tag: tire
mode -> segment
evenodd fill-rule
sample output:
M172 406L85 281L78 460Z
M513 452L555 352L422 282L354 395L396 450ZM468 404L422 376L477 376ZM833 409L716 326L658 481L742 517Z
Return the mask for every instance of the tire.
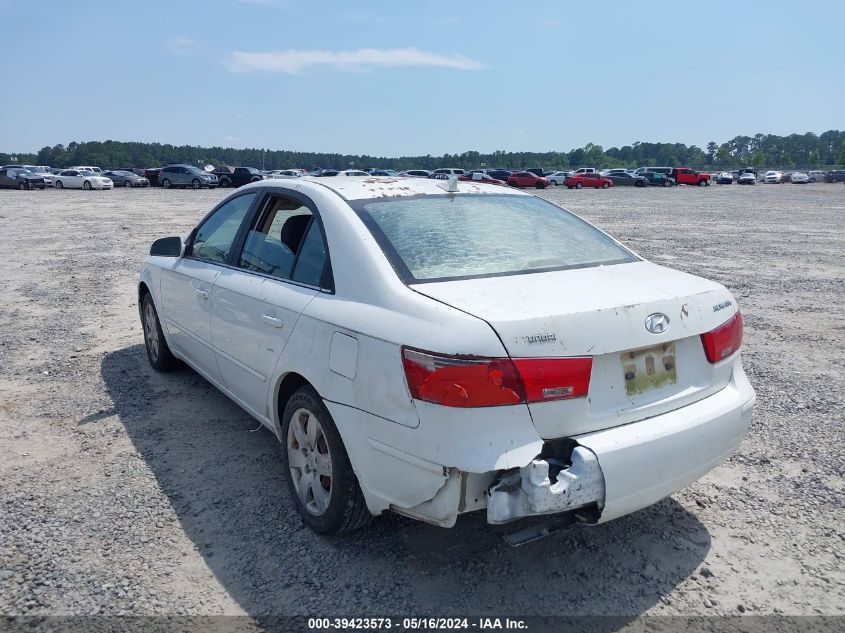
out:
M150 364L157 372L169 372L179 367L179 363L170 350L162 331L153 300L150 294L146 293L142 299L141 310L141 316L145 347Z
M92 188L91 182L86 180L83 184L83 189L87 190L91 190Z
M26 190L27 188L27 186L25 182L20 182L18 185L18 189L21 190Z
M227 188L231 186L231 182L229 178L225 177L224 177L219 180L219 186L223 188Z
M602 189L607 189L609 186L609 184L607 183L603 183L601 186Z
M536 189L544 189L545 187L544 183L538 182L535 186Z
M367 507L341 438L328 410L320 397L310 385L305 385L294 392L284 408L281 429L282 439L284 443L283 468L292 500L303 522L318 534L341 534L363 527L373 519Z
M641 181L636 181L634 184L635 187L643 187L644 185L645 184Z
M199 180L197 179L193 179L191 183L191 187L194 189L197 189L201 188L201 184Z
M699 185L701 187L706 186L707 182L706 180L701 180L698 183L698 187Z
M577 189L582 189L583 187L583 183L579 182L575 185L576 190Z
M663 186L666 187L671 187L672 185L672 183L667 180L665 180Z
M57 180L55 184L55 188L58 189L63 189L64 186L63 185L62 181L58 180Z
M171 181L168 179L166 178L162 180L162 187L166 189L169 189L171 186Z
M124 183L124 187L128 188L132 188L133 186L131 181L129 180L125 180Z

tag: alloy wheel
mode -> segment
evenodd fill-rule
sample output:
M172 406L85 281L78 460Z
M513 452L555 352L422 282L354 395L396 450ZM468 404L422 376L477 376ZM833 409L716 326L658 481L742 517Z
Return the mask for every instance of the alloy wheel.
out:
M331 454L323 428L317 416L306 408L299 408L292 415L288 428L286 448L291 478L298 497L303 507L312 515L319 516L325 513L331 500L333 479L333 466Z

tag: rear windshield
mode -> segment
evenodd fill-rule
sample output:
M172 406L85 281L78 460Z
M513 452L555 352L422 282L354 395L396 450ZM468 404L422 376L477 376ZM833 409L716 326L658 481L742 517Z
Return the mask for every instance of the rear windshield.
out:
M361 200L350 203L373 234L398 274L407 283L437 281L507 275L631 262L638 260L633 254L581 219L541 198L531 196L470 194Z

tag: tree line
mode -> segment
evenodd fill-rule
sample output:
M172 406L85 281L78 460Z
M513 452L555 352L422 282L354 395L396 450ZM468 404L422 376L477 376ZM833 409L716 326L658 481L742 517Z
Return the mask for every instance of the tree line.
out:
M845 164L845 131L831 130L818 135L811 132L781 136L769 134L736 137L722 144L710 141L704 149L679 143L660 143L638 142L621 147L604 148L594 143L566 152L516 152L496 151L492 153L469 151L457 154L394 157L289 151L258 148L242 149L137 142L105 141L72 142L43 148L34 154L0 153L0 164L18 163L66 167L74 165L96 165L106 168L135 168L158 167L171 163L249 166L266 169L303 168L364 169L376 167L400 170L415 168L432 169L444 166L461 168L496 167L525 168L538 167L547 169L592 166L600 168L654 166L684 166L707 169L750 166L793 168L830 167Z

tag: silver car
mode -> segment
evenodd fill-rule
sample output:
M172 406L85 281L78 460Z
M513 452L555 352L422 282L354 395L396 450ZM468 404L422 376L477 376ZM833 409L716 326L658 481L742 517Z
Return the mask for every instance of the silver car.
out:
M148 179L128 171L122 170L111 170L103 173L103 176L110 178L113 182L115 187L148 187L150 184Z
M182 165L169 165L162 168L158 176L158 182L163 188L182 187L188 187L196 189L206 187L215 189L218 185L218 181L217 176L208 173L192 165L180 164Z

